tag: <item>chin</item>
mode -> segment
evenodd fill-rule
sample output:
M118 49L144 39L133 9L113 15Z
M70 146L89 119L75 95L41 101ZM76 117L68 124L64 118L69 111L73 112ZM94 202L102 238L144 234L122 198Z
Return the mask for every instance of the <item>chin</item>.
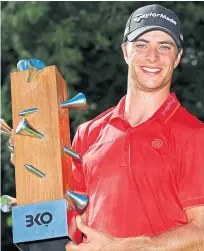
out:
M150 80L152 81L148 80L150 81L143 81L142 84L143 88L147 90L151 90L149 91L153 90L151 91L157 90L162 88L162 86L160 82L158 84L158 81L154 81Z

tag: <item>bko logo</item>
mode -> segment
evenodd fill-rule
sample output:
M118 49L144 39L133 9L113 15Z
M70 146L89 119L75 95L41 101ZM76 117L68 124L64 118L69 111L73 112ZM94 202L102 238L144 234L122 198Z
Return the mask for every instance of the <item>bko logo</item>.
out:
M52 214L48 212L44 212L43 214L39 213L35 216L31 215L26 215L26 227L31 227L35 224L40 225L46 225L46 226L51 222L53 218Z

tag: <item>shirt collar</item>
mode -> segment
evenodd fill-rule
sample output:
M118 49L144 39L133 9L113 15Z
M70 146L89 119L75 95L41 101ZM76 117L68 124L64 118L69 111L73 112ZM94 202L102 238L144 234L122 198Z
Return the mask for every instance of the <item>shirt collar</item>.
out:
M175 94L176 93L170 93L170 94L161 106L153 115L150 119L159 119L163 121L165 123L169 120L171 116L175 113L180 106L180 103L177 98Z
M124 96L119 102L117 106L116 106L112 115L110 119L111 120L115 119L116 118L120 118L124 120L124 111L126 96Z
M170 93L170 94L163 104L161 106L153 115L149 120L154 120L159 119L163 121L164 123L168 121L170 118L176 111L180 106L180 103L177 98L175 94L176 93ZM118 118L125 120L124 115L124 109L126 97L125 95L119 102L117 106L116 106L112 115L110 119L111 120Z

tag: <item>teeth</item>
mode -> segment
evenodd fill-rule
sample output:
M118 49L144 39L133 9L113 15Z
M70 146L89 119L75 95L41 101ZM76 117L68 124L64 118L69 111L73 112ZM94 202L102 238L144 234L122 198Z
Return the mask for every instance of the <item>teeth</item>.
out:
M149 72L159 72L161 70L158 68L151 68L143 67L143 69Z

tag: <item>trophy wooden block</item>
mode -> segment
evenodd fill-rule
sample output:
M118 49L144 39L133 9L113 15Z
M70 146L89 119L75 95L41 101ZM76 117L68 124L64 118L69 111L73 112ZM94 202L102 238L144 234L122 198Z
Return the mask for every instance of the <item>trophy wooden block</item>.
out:
M73 210L78 214L83 214L88 206L88 197L83 194L78 194L73 191L72 180L72 157L82 162L82 157L76 152L70 149L70 137L68 108L83 109L87 107L85 94L80 93L71 99L67 100L67 92L66 83L58 71L55 66L45 67L44 63L38 59L33 58L29 60L22 60L18 62L17 67L20 71L11 73L11 87L14 146L10 146L9 149L15 156L16 199L6 195L1 196L0 201L1 211L8 212L12 211L12 221L13 243L22 251L42 251L46 250L53 251L65 251L65 246L72 238L69 234L69 226L72 215L71 211ZM1 118L1 133L7 136L11 136L12 129Z
M34 80L27 83L28 71L15 72L11 73L12 114L13 122L15 157L15 168L16 190L16 194L18 205L23 205L54 200L63 199L65 191L72 188L71 163L71 157L64 152L64 146L70 147L70 141L69 120L68 109L61 108L60 103L67 100L67 88L64 80L55 66L44 67L42 71ZM15 133L18 127L20 122L24 117L29 125L39 132L42 137L35 137ZM30 165L44 174L42 178L28 171L24 164ZM23 116L18 113L30 109L36 111Z

